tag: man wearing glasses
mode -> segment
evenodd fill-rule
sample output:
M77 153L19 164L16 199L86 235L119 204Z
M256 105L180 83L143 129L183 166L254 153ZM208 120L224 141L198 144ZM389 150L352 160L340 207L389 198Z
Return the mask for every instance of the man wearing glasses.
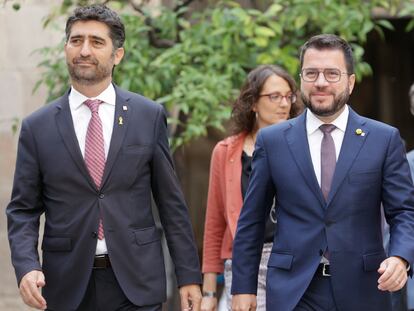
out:
M267 287L267 310L348 310L357 311L374 310L385 311L391 310L390 293L401 289L406 282L414 260L414 190L404 149L398 130L382 123L360 116L347 105L354 86L355 80L352 50L349 44L338 36L325 34L312 37L301 49L301 95L307 109L298 117L281 124L265 128L258 133L249 186L239 220L233 250L233 311L255 310L257 273L263 237L266 208L275 195L278 226L275 235L273 248L268 264ZM391 235L389 253L385 253L382 243L381 224L381 203L383 204Z

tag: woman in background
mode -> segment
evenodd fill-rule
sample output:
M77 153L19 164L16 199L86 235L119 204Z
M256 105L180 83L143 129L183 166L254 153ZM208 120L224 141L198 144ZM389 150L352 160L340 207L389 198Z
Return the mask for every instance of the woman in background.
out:
M231 117L234 127L234 135L218 142L213 151L210 166L210 175L204 237L203 258L203 297L201 307L201 311L213 311L217 309L216 284L216 275L224 271L225 287L225 292L228 310L231 310L231 298L230 294L232 277L231 270L232 247L236 229L237 223L247 188L251 167L251 161L258 130L270 125L282 122L299 113L299 107L296 103L296 85L294 79L282 68L272 65L262 65L250 72L239 96L234 103ZM274 207L269 207L269 217L266 225L265 240L259 272L257 299L258 304L257 311L265 311L265 280L267 269L267 263L272 246L276 220Z

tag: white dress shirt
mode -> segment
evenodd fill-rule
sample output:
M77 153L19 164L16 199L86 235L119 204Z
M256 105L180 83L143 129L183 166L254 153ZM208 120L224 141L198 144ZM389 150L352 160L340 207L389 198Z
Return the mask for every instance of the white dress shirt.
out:
M74 127L77 139L83 157L84 156L85 150L86 133L91 116L91 111L87 106L83 104L86 99L98 99L104 102L99 105L98 113L102 122L104 143L105 157L106 159L108 154L112 133L114 122L115 108L116 96L115 89L111 83L103 92L96 97L92 98L89 98L80 93L72 86L68 99ZM97 243L96 254L107 254L107 249L105 239L99 240L98 238Z
M320 187L321 181L321 145L323 137L323 132L318 128L325 123L318 119L308 108L306 118L306 125L307 135L311 158L315 174ZM336 126L336 127L331 133L335 146L336 160L338 159L342 144L348 120L349 113L349 109L347 105L345 105L345 109L343 111L334 121L330 123Z

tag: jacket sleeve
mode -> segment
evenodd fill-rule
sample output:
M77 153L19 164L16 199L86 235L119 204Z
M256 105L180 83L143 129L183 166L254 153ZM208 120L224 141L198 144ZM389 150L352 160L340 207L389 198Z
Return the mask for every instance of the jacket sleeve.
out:
M225 230L227 226L225 218L225 175L225 163L226 159L225 154L226 148L218 143L214 149L212 155L210 167L210 174L205 224L204 232L203 259L203 273L213 272L222 273L224 269L223 262L220 255Z
M186 203L175 171L170 153L168 141L166 117L161 105L156 119L155 134L156 143L151 166L151 184L153 196L157 206L171 256L174 263L178 286L193 284L201 284L201 275L198 254L193 231Z
M40 168L37 157L35 141L28 123L25 119L22 125L19 140L14 180L11 200L6 209L8 225L8 234L11 252L12 261L15 271L18 284L20 283L22 277L27 273L33 270L41 270L38 251L39 223L40 216L43 212L43 207L41 203L41 197L42 193Z
M398 256L404 258L413 268L414 260L414 190L408 163L405 156L405 151L401 139L397 130L393 129L388 147L384 165L383 176L383 194L382 199L384 208L385 216L390 227L390 239L389 256Z
M236 234L233 246L232 273L233 273L231 294L257 294L257 289L258 273L264 239L265 225L268 207L271 203L275 194L275 190L271 176L267 153L264 141L261 129L257 136L256 145L252 162L252 170L246 195L238 222Z

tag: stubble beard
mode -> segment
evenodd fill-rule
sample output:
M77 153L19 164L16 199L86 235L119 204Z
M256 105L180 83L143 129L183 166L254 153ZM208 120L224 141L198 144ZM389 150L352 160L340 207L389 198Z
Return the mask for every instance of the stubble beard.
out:
M306 96L301 90L301 97L304 104L311 112L318 116L323 117L328 117L333 115L340 111L344 106L348 103L350 95L349 92L349 86L347 86L345 90L336 96L334 96L334 99L332 103L329 107L318 107L314 105L312 105L312 102L310 96Z
M110 65L105 66L100 64L96 59L90 58L83 58L79 57L74 59L71 61L67 61L68 71L70 76L73 81L82 85L94 85L99 83L111 76L112 72L112 67L108 66ZM76 63L79 61L87 61L93 65L92 67L82 68Z

